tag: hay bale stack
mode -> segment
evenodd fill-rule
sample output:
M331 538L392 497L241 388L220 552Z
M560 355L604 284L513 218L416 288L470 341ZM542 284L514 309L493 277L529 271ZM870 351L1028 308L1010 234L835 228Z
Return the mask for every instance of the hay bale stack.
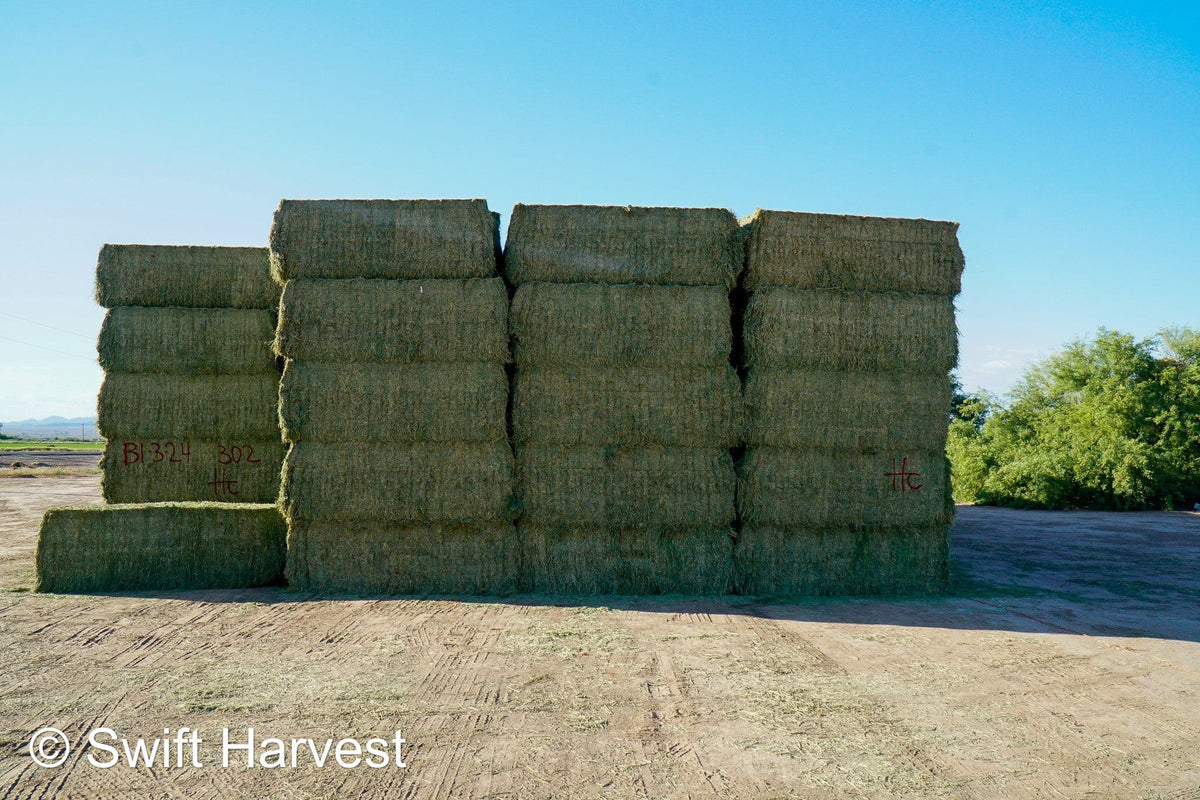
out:
M947 374L958 358L953 299L960 289L963 263L956 223L759 211L744 224L746 247L744 340L747 449L739 464L738 504L741 527L734 558L735 588L748 594L924 593L942 591L948 578L948 526L953 516L944 450L952 388Z
M280 497L288 528L287 580L298 588L327 591L422 593L510 593L517 585L517 547L511 504L513 457L507 438L508 293L497 271L498 221L482 200L284 201L276 212L271 234L272 273L283 286L275 349L286 361L279 397L279 416L288 447Z
M280 291L270 278L267 248L127 245L105 245L100 251L96 276L96 298L108 310L97 343L99 360L106 373L98 401L98 430L108 441L102 462L104 498L109 504L171 501L273 502L277 496L283 454L276 412L279 372L271 346Z
M282 518L275 506L201 502L95 506L48 509L43 518L36 551L37 592L83 592L208 589L252 587L271 583L282 577L286 529Z
M516 452L525 584L530 590L575 593L720 593L729 589L736 482L731 452L743 439L740 383L730 364L731 338L729 294L742 264L735 217L728 210L518 205L514 210L505 251L506 275L516 287L510 318L516 368L513 386L512 431Z

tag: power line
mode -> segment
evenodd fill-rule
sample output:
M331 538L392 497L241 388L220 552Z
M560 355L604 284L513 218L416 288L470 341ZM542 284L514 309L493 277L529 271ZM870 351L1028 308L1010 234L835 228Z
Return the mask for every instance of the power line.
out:
M58 327L34 320L22 317L8 312L0 311L0 315L6 316L24 322L37 325L48 329L88 339L94 338L92 336L83 334L73 331Z
M95 363L96 357L85 357L77 354L59 350L41 345L20 340L0 335L0 339L59 354L90 361Z

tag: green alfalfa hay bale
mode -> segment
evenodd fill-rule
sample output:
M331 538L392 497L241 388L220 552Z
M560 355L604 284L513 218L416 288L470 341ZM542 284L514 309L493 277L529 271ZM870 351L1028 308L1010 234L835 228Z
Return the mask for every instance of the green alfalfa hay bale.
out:
M742 439L742 403L740 382L734 370L728 366L704 369L677 369L600 367L581 369L519 369L515 375L512 419L514 440L518 443L532 442L567 445L587 444L621 446L649 445L734 448Z
M631 527L641 526L728 527L734 522L736 477L729 450L717 448L618 447L541 445L529 444L517 449L517 494L521 507L521 519L526 523L544 525Z
M343 363L354 362L392 363L464 361L506 363L509 359L507 318L508 295L502 278L454 280L288 280L282 295L275 352L287 357L302 360Z
M468 200L283 200L275 213L270 235L270 255L272 274L279 283L297 278L381 278L400 279L488 277L497 274L497 221L482 199Z
M273 373L252 375L173 375L108 373L103 380L98 399L98 431L107 439L131 438L163 439L198 438L212 440L245 440L258 441L280 438L277 407L279 376Z
M944 448L948 427L951 402L951 381L944 375L753 368L748 373L745 390L746 416L746 444L782 447L814 447L859 450L891 447Z
M514 294L510 316L514 361L521 366L602 366L713 367L728 364L731 347L731 311L728 294L722 287L530 283L520 286Z
M174 374L235 374L278 373L272 347L276 322L272 312L260 309L118 307L108 311L102 324L97 346L100 366L107 372Z
M400 525L388 523L302 522L289 528L286 576L290 587L310 591L368 594L507 595L518 589L520 547L516 530L511 522L470 526L434 525Z
M270 277L267 248L105 244L101 249L97 265L95 295L97 303L106 308L128 306L274 309L278 304L279 288Z
M550 526L521 523L518 527L521 542L523 590L539 593L611 595L615 594L638 595L668 594L715 595L727 593L731 585L733 538L729 528Z
M834 370L944 374L957 364L957 334L952 297L928 294L852 292L779 288L753 292L747 304L744 323L746 364L757 366Z
M513 456L507 442L482 444L462 443L396 443L363 445L356 443L301 443L292 445L284 462L281 493L282 506L290 524L300 521L348 521L408 523L488 523L512 518Z
M862 528L830 527L768 527L746 526L740 532L734 550L733 582L736 592L743 595L806 596L864 595L923 595L944 593L949 577L949 546L947 525Z
M249 506L220 503L157 503L48 509L43 518L36 551L37 592L87 592L237 588L264 585L280 579L284 567L286 525L274 505Z
M743 223L746 230L746 270L743 284L750 289L774 286L875 291L899 291L956 295L960 290L964 258L957 239L958 223L917 219L884 218L760 210Z
M707 285L732 288L743 265L743 249L736 217L727 209L667 208L566 205L518 205L513 208L504 255L507 278L516 285L532 282L685 285Z
M503 365L491 363L347 364L341 365L288 361L280 387L280 417L285 440L292 442L506 442L506 414L508 379Z
M215 501L245 503L274 503L278 497L284 446L278 438L266 441L181 439L177 440L114 439L107 441L100 465L103 497L107 503L141 503L175 501Z
M861 452L808 448L749 447L739 463L738 509L745 524L757 526L833 526L840 527L923 526L950 523L946 513L945 496L950 490L945 477L943 451L889 449Z

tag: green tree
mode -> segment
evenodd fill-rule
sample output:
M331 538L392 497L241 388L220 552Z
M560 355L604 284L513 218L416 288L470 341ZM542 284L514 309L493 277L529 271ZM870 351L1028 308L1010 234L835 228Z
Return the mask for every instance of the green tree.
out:
M1154 339L1139 340L1130 335L1102 329L1092 342L1077 341L1027 372L1002 407L986 395L957 402L948 440L956 500L1044 508L1104 508L1111 509L1170 508L1200 500L1200 332L1184 328L1167 330Z
M960 384L955 380L950 424L947 445L947 453L951 463L952 484L955 502L976 502L992 464L989 459L984 433L987 421L997 406L996 399L986 392L968 394L962 392Z

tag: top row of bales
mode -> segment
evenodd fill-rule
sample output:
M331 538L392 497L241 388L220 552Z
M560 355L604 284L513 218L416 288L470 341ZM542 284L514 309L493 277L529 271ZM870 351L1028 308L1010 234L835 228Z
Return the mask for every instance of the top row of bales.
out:
M736 482L731 452L741 437L740 382L729 361L732 337L728 293L742 267L735 217L723 209L637 209L572 206L516 206L505 252L507 274L516 287L509 319L515 358L512 419L525 581L530 590L575 593L722 593L729 588Z
M276 347L286 361L280 392L280 417L289 450L283 470L281 500L288 526L287 580L297 588L402 593L508 593L516 588L518 547L511 517L512 459L506 429L508 340L506 287L497 273L497 220L482 201L285 201L276 213L270 241L274 276L284 284Z

